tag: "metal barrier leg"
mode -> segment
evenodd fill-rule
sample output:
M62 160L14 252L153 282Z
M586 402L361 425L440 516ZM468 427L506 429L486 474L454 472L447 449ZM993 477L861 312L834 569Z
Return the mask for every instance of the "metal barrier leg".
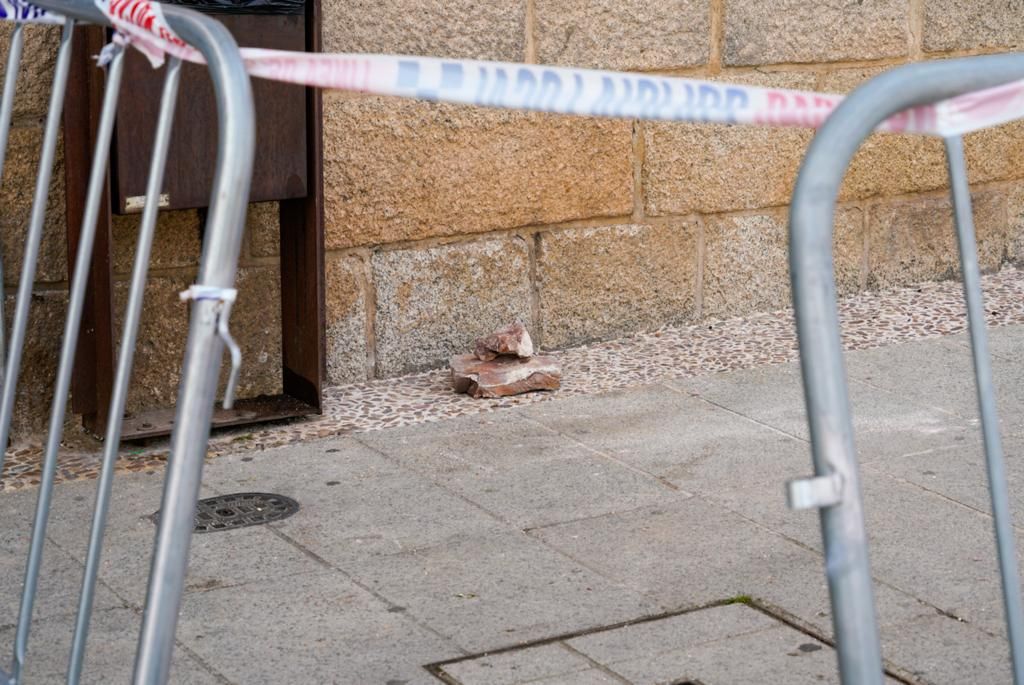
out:
M218 333L219 318L224 315L221 302L215 299L195 299L191 309L191 321L177 405L175 425L159 523L133 680L136 685L157 685L167 682L188 561L195 512L223 352L223 342ZM203 52L208 62L218 104L218 169L214 184L198 285L219 289L233 288L251 178L255 131L249 80L232 37L223 27L212 22L201 22L179 7L164 6L167 21L182 38Z
M0 185L2 185L3 172L10 128L13 113L17 79L20 67L20 62L23 49L23 33L24 25L20 22L16 22L13 28L11 38L3 88L2 100L0 100ZM0 367L6 357L5 343L6 337L6 328L4 312L5 308L4 297L0 293ZM3 283L2 254L0 256L0 287ZM0 380L2 380L2 367L0 369Z
M820 508L840 672L843 684L881 683L882 672L864 528L841 343L832 260L832 226L842 178L860 144L884 119L908 108L940 101L964 93L1024 78L1024 59L1019 55L998 55L913 64L894 69L859 87L838 106L816 135L801 167L793 197L790 218L790 270L816 478L791 484L791 501Z
M8 443L25 336L27 328L35 276L60 125L71 55L71 42L75 23L69 18L63 28L56 63L36 182L29 226L27 234L13 322L10 335L0 403L0 473L2 473L6 447Z
M0 99L0 185L2 185L3 171L13 110L17 79L23 47L23 31L24 25L20 22L16 22L13 28L10 43L4 81L2 99ZM0 367L6 357L5 348L4 297L0 292ZM10 677L0 668L0 685L10 685ZM0 287L3 282L2 258L0 260ZM0 473L2 473L3 456L0 454ZM0 370L0 382L4 376Z
M844 366L830 259L811 273L793 267L794 297L797 302L798 334L801 353L801 365L812 440L812 452L816 478L790 483L790 504L796 508L819 508L827 576L832 606L833 624L842 683L850 685L882 685L883 675L867 540ZM820 304L809 308L805 300L813 300ZM832 302L827 311L824 302ZM830 240L826 250L831 254ZM809 318L808 309L814 310Z
M25 661L37 583L42 557L59 452L82 313L103 187L106 179L106 170L123 68L124 49L117 48L109 66L88 189L80 240L69 295L69 301L55 387L40 487L37 503L16 635L13 677L18 680Z
M1024 683L1024 618L1013 528L997 412L994 395L994 387L988 347L987 333L969 186L962 137L950 137L945 142L953 201L977 392L1002 587L1004 606L1015 683Z
M218 154L198 281L192 290L193 302L171 448L134 671L133 682L142 685L160 685L167 682L188 561L193 522L225 340L228 292L233 292L251 180L255 139L255 127L251 86L238 48L230 33L215 20L172 4L161 8L169 25L180 37L202 53L208 65L218 111ZM107 24L107 19L91 0L38 0L37 5L65 16Z
M140 227L128 301L124 320L120 353L106 430L103 457L81 595L66 683L74 685L79 682L87 643L89 627L115 468L120 442L122 422L130 383L138 330L140 322L152 245L157 220L160 194L162 186L180 78L181 61L173 58L168 62L147 185L146 202Z

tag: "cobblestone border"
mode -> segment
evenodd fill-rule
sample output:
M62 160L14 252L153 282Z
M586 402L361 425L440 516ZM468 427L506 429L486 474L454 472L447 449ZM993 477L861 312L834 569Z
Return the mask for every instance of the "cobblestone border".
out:
M798 355L791 309L777 312L664 329L620 339L555 352L563 364L563 388L555 393L535 393L496 400L477 400L451 392L448 373L443 369L383 380L329 387L325 394L325 410L322 416L263 426L221 430L211 437L207 458L233 453L266 449L302 441L465 416L566 397L795 360ZM966 327L961 284L952 280L881 293L864 293L841 301L840 312L846 350L865 349L959 333ZM996 326L1024 323L1024 271L1009 267L983 278L989 325ZM57 481L92 479L99 475L100 445L69 428L70 436L59 458ZM38 486L42 446L32 445L9 450L0 484L0 492ZM119 471L154 472L163 468L168 456L168 441L161 440L144 447L124 446L117 467Z

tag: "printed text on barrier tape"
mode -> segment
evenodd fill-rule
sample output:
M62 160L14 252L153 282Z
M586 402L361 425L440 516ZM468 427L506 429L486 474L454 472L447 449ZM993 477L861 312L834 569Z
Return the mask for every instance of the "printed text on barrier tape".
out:
M843 97L837 95L739 85L652 75L495 62L386 55L327 54L244 48L240 51L251 76L326 89L338 89L462 104L589 116L770 126L819 127ZM1024 116L1024 80L964 95L933 105L913 108L888 119L878 130L953 136L1001 124ZM203 62L201 55L174 35L164 20L158 4L143 0L94 0L120 31L155 63L164 52L192 62Z
M27 23L38 23L61 24L65 23L63 17L50 13L43 9L23 0L0 0L0 20L16 21Z

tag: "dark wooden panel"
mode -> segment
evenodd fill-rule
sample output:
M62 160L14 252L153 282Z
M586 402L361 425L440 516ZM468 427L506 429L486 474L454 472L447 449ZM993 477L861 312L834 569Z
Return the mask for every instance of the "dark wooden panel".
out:
M306 115L309 131L306 141L309 187L308 197L280 202L280 241L283 386L284 392L316 408L318 414L322 409L322 387L325 374L326 345L322 168L322 98L319 89L306 89ZM307 0L307 49L312 52L320 52L319 0Z
M106 203L101 203L72 381L72 411L82 415L89 428L100 433L105 425L114 372L113 317L111 301L110 251L111 233L109 208ZM77 26L72 45L71 69L63 114L65 154L65 197L68 268L69 276L73 271L84 210L88 179L103 94L103 79L90 56L97 54L107 40L104 30L97 27Z
M281 199L281 245L283 369L283 395L239 400L233 412L219 411L213 425L224 426L287 418L322 411L322 387L325 370L324 269L321 136L322 132L321 96L314 90L253 80L257 110L258 144L252 201ZM115 357L110 264L110 217L105 206L101 215L74 375L73 406L93 432L103 432L111 393ZM86 183L103 88L102 74L88 56L97 54L107 39L103 30L91 27L76 32L76 48L65 111L66 175L69 258L77 245ZM184 184L171 205L179 208L207 206L216 145L212 94L205 71L187 66L177 114L175 145L184 150L171 154L167 183ZM129 51L126 77L118 123L121 145L112 151L113 172L120 168L108 191L115 212L132 193L143 194L164 72L154 71L134 53ZM306 16L275 16L217 15L233 30L241 45L316 51L320 49L320 0L306 0ZM167 434L173 425L173 408L161 408L128 418L124 439ZM138 168L129 175L122 156ZM181 201L192 187L193 202ZM122 188L121 181L138 184Z
M253 78L252 83L256 111L257 145L250 202L303 197L307 196L307 103L306 88ZM205 67L187 64L183 70L164 188L169 197L169 209L208 207L214 172L217 135L215 105L212 87ZM164 70L153 70L138 51L129 51L125 67L125 89L120 102L115 136L113 174L115 211L127 212L127 198L144 196L146 179L157 118ZM231 15L219 14L214 16L228 28L241 46L302 51L306 48L304 16Z

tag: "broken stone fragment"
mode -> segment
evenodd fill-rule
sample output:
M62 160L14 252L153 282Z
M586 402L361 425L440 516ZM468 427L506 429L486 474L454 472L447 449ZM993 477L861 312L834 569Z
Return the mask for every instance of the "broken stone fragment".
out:
M524 359L506 356L488 360L480 360L474 355L455 355L451 360L452 382L456 392L465 393L475 398L496 398L519 394L536 390L555 390L560 387L561 371L560 366L553 356L540 356Z
M520 358L528 358L533 356L534 350L532 340L523 323L516 322L511 324L475 341L474 354L479 360L486 361L492 360L501 355L513 355Z

